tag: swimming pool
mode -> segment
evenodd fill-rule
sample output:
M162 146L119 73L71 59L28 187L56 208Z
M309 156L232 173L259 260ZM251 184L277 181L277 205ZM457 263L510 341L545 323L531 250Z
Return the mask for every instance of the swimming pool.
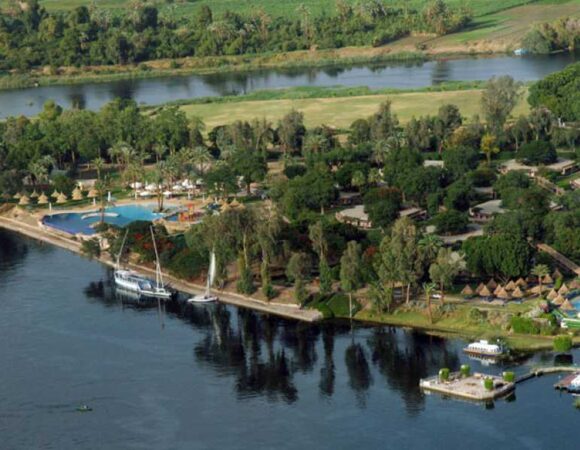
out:
M163 213L158 213L154 212L155 205L140 205L131 204L106 208L104 220L107 223L119 226L125 226L130 223L136 221L152 221L164 218L170 221L176 221L176 209ZM76 234L81 233L87 235L92 235L96 233L92 226L100 221L101 215L95 210L76 213L57 213L45 216L42 220L43 224L70 234Z

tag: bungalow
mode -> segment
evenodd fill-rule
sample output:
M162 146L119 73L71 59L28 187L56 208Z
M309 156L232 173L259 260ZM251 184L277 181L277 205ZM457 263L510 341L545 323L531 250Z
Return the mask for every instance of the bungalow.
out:
M340 211L335 214L335 217L339 222L349 224L359 228L368 229L372 228L372 223L364 209L364 205L355 205L357 206ZM414 207L410 207L400 211L399 213L400 217L408 217L414 220L421 220L427 218L427 212L423 209Z
M505 209L501 205L501 199L496 199L494 200L490 200L479 204L469 209L469 214L474 222L487 222L491 220L496 214L501 214L505 212Z
M503 175L511 171L524 171L531 177L535 177L540 167L541 166L532 166L521 163L514 159L505 161L499 168L499 170ZM562 158L558 158L557 161L551 164L542 166L549 170L560 173L562 175L567 175L577 170L576 161Z

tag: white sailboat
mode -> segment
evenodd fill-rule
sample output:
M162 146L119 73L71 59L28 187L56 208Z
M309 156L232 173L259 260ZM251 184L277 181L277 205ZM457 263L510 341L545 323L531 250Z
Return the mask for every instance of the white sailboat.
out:
M211 287L214 281L216 273L216 260L215 253L212 251L210 255L210 262L206 284L206 289L204 293L196 295L186 300L190 303L207 303L214 302L218 300L217 296L211 294Z
M172 294L165 286L163 281L159 259L155 240L152 227L151 232L156 258L156 278L155 282L131 270L121 269L120 264L120 258L126 241L128 230L125 234L120 251L117 257L114 273L114 279L117 286L125 290L133 292L143 296L162 298L170 298Z

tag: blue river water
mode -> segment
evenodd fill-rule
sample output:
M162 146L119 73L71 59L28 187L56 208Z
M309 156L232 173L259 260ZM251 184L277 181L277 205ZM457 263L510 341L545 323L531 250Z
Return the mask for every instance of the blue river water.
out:
M285 88L301 86L348 86L353 87L366 86L372 89L387 88L409 89L436 85L451 81L487 80L493 76L508 75L519 81L535 81L563 68L578 59L578 53L562 53L551 55L532 55L523 57L507 56L479 57L430 61L395 62L357 65L282 69L263 69L243 72L122 80L112 82L46 86L42 87L0 91L0 119L10 116L38 114L47 100L54 100L63 107L85 108L95 110L117 97L134 100L141 105L157 105L172 101L201 97L247 94L256 90Z
M445 366L455 369L468 360L473 369L499 374L505 367L483 366L467 359L461 351L465 341L435 337L412 331L387 327L355 326L352 330L348 323L304 324L219 304L193 307L178 302L142 307L114 295L109 268L70 253L0 230L0 448L8 450L31 449L315 449L393 448L416 449L576 449L579 412L573 405L573 397L553 390L558 375L541 377L518 385L514 398L486 406L423 394L418 387L419 379L433 374ZM525 358L513 367L520 374L536 364L554 364L554 353L542 352ZM75 410L80 404L88 404L93 411L83 413Z

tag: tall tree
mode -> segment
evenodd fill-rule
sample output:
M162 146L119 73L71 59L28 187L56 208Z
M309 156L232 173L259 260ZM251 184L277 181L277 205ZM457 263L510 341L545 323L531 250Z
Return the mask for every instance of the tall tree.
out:
M349 241L340 261L340 277L341 287L349 296L349 315L352 319L353 308L352 303L352 293L361 287L363 280L361 250L360 244L355 241Z
M436 259L431 265L429 269L429 274L432 281L438 284L441 292L441 302L444 303L445 293L446 288L451 284L460 271L464 266L463 256L453 252L449 247L440 249Z
M487 83L481 98L481 106L489 127L492 132L497 136L503 134L503 127L507 119L515 107L521 95L520 89L522 83L516 82L511 76L501 76L499 77L492 77Z

